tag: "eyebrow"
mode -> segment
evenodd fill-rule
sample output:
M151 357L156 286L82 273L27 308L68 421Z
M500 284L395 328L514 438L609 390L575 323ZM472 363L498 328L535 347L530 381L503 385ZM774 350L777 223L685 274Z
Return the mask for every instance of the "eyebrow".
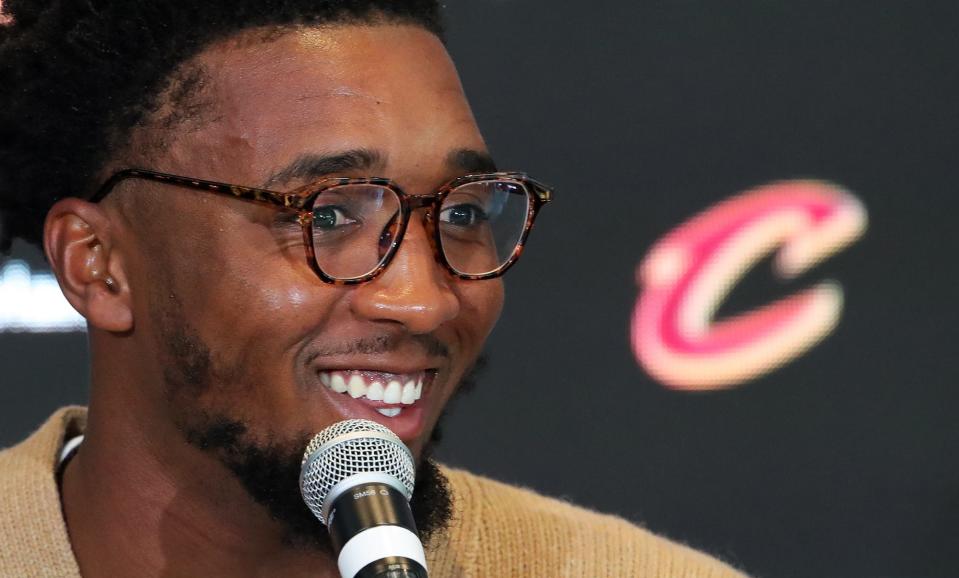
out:
M327 155L319 154L305 154L301 155L288 165L272 174L264 183L263 188L284 184L294 180L312 181L332 174L350 171L357 171L370 172L385 166L383 156L380 152L369 149L355 149Z
M463 148L452 151L447 157L446 161L447 165L455 169L461 170L467 173L490 173L497 172L496 164L492 157L487 152L471 149L467 149Z
M261 187L268 188L287 183L294 180L309 181L316 180L333 174L351 171L373 173L386 168L385 155L374 149L354 149L328 155L318 154L303 154L287 165L270 175ZM462 148L451 151L447 156L445 161L448 166L458 172L471 173L488 173L497 172L496 163L486 151Z

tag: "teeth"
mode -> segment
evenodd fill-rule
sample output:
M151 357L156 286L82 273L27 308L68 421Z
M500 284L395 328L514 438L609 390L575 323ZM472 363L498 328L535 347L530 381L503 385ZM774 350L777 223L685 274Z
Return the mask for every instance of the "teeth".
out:
M332 390L338 393L343 393L347 391L347 386L345 381L341 374L337 373L332 375L331 382L330 386Z
M375 381L369 387L366 394L367 398L373 401L382 401L384 397L384 388L381 382Z
M394 417L398 416L401 412L403 408L380 408L376 410L383 415L387 417Z
M411 405L421 398L423 389L423 376L422 371L417 378L407 378L404 384L399 378L390 380L386 385L381 381L373 381L367 384L368 377L363 373L353 370L343 370L331 372L319 372L319 380L325 386L338 393L347 393L353 398L365 397L371 401L380 401L390 404L398 404ZM399 408L388 408L390 413Z
M353 374L348 383L348 391L352 398L359 398L367 393L367 387L365 382L361 376L357 374Z
M394 380L389 382L385 390L383 400L386 403L400 403L402 395L402 387L398 381Z
M401 399L401 403L408 405L414 403L417 399L415 392L415 385L414 381L410 380L403 387Z

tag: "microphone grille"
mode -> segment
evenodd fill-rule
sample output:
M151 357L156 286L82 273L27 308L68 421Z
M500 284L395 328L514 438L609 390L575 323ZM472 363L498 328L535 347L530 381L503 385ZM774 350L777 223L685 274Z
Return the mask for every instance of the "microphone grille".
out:
M339 422L326 428L314 436L306 448L302 462L300 483L302 496L307 506L322 523L326 524L326 500L336 485L357 474L367 473L384 474L395 478L399 485L396 489L405 493L408 499L413 493L415 477L415 469L412 456L405 444L387 427L369 420L353 419Z

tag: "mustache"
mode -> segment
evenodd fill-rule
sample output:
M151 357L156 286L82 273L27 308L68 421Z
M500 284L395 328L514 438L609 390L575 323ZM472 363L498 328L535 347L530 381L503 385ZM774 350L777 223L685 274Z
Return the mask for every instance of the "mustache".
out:
M429 357L437 357L450 358L451 354L446 344L431 334L403 334L399 335L383 335L360 338L318 348L310 352L307 358L308 363L319 358L355 354L380 354L393 352L410 343L414 343L424 351Z

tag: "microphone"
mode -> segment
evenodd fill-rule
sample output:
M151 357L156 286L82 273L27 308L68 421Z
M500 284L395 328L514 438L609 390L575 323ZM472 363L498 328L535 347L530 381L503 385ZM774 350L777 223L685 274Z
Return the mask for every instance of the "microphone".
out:
M415 468L411 452L391 430L371 420L351 419L333 424L314 436L306 448L301 466L300 485L301 494L308 508L328 528L342 578L428 578L425 555L413 518L409 503L414 488Z

